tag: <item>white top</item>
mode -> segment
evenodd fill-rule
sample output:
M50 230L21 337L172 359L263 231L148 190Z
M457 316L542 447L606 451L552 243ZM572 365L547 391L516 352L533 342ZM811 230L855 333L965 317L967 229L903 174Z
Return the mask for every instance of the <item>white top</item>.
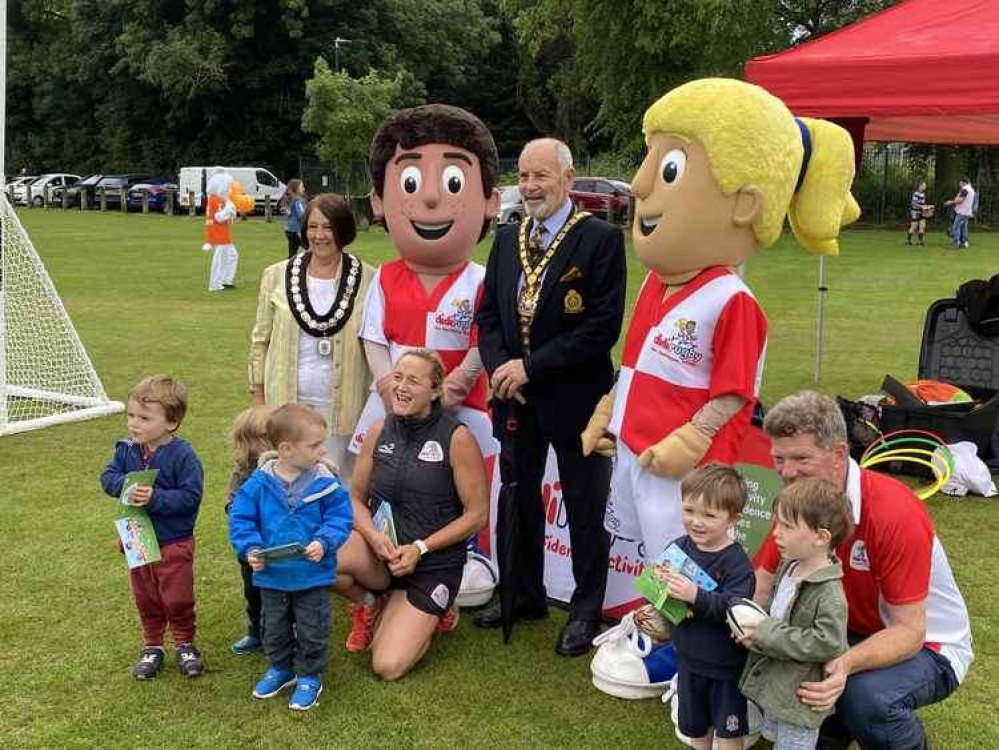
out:
M783 620L786 620L792 602L796 595L801 579L802 578L791 575L797 568L797 563L793 563L781 580L772 600L770 613L771 617Z
M330 404L333 387L333 356L323 356L318 353L317 345L319 339L300 329L298 344L298 399L300 403L312 406L326 406ZM306 274L309 299L313 309L319 315L326 315L333 305L337 287L338 277L331 279L321 279Z
M964 185L963 190L966 196L954 206L956 213L969 217L973 215L973 211L975 196L975 191L970 183Z

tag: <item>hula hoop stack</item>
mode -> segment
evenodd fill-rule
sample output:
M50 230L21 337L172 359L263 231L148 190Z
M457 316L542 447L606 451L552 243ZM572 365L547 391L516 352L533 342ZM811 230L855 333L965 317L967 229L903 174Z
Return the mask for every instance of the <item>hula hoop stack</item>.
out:
M943 440L933 433L921 430L908 429L895 431L882 435L869 445L863 454L859 463L862 468L868 468L880 464L898 461L919 465L929 468L935 479L933 483L915 492L924 501L939 491L950 479L954 471L954 461L953 454Z

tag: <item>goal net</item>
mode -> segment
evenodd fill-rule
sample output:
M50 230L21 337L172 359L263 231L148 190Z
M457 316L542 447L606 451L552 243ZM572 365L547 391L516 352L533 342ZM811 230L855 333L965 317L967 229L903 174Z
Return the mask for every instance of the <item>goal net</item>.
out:
M123 411L123 404L108 399L98 376L39 256L4 193L0 193L0 344L0 435L15 433L56 424L81 420Z

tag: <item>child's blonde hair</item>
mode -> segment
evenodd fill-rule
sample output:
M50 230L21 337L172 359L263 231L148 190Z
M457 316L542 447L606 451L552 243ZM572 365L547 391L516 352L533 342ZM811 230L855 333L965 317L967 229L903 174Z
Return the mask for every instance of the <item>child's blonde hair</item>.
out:
M187 407L187 394L185 384L165 374L158 374L145 377L131 389L127 398L143 404L156 404L160 405L167 420L175 423L179 427L185 416Z
M231 430L231 439L233 450L233 457L237 468L251 470L255 468L260 455L273 448L267 434L267 421L276 408L269 405L259 405L245 409L236 416L233 422Z
M271 444L276 448L283 442L294 442L299 440L304 427L308 425L317 426L327 430L327 422L323 416L309 407L297 404L286 404L272 411L266 422L266 434Z
M759 187L765 194L764 206L752 229L760 246L767 247L780 237L785 214L800 245L813 252L836 256L840 229L858 219L861 210L850 192L855 170L852 140L844 129L827 121L794 117L781 101L760 87L733 79L709 78L689 82L665 94L645 112L642 129L647 141L654 133L668 133L700 141L709 156L713 176L724 194L729 195L751 184ZM798 123L806 128L811 154L805 164L805 136Z

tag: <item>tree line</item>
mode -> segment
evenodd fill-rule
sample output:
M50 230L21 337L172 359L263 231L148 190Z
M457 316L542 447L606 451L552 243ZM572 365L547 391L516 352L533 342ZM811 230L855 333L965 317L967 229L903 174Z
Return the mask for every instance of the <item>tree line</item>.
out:
M316 154L335 166L363 159L374 127L391 108L442 101L472 110L492 129L502 156L514 157L525 140L542 133L560 136L578 153L614 152L634 156L641 150L640 117L649 103L673 86L703 75L741 76L745 60L832 30L896 0L427 0L8 0L6 170L93 172L138 171L174 173L181 165L252 164L269 167L281 175L295 174L300 154Z

